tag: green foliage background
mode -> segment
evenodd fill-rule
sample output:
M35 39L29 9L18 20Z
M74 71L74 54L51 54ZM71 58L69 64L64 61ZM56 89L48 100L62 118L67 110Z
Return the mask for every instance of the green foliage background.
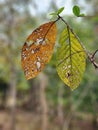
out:
M16 80L16 87L18 92L26 92L26 95L29 95L28 91L30 90L31 86L29 82L30 81L26 81L23 71L21 67L21 57L20 59L22 45L23 45L27 37L35 28L44 23L49 21L49 17L48 13L59 8L56 4L56 2L52 1L49 6L49 9L45 12L38 12L36 3L35 1L31 1L19 0L21 1L13 0L15 1L8 0L8 3L4 1L4 3L0 2L0 79L1 79L8 84L10 80ZM61 81L57 74L56 69L56 54L58 43L57 43L54 50L54 54L50 62L45 68L42 72L46 74L48 78L48 84L46 90L46 96L48 105L50 110L52 111L56 111L58 103L58 97L59 89L61 88L63 92L62 93L62 98L60 99L63 105L64 115L65 115L71 112L71 111L80 112L88 114L89 113L93 115L98 114L98 70L95 70L95 69L91 63L87 60L87 64L86 71L83 77L83 79L80 85L76 90L71 92L69 88ZM98 46L98 19L96 16L98 12L97 7L92 6L95 4L92 0L90 3L92 7L93 12L90 12L88 8L87 17L82 18L78 18L73 15L68 16L66 13L63 16L73 29L76 33L84 45L90 52L94 52ZM59 36L63 29L65 25L57 23L58 27L58 35L57 40ZM31 3L35 11L35 15L32 15L32 10L30 11L29 7ZM13 70L12 66L14 66L15 72L15 79L13 76L11 79L11 74ZM38 83L38 78L33 79ZM96 58L98 61L98 55L97 53ZM74 2L80 5L82 5L75 1ZM9 21L12 19L14 21ZM94 11L95 8L96 9L95 12ZM83 11L85 8L84 6ZM67 7L66 6L65 11ZM10 23L12 22L13 24Z

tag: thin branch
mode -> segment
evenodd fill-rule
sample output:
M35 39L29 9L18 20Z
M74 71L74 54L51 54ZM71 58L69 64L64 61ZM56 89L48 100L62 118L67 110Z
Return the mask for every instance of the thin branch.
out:
M95 56L98 51L98 49L96 50L95 51L93 54L89 54L88 57L88 58L95 68L96 69L98 69L98 63L95 62Z
M98 51L98 49L93 53L92 57L93 59Z
M89 53L83 45L78 37L68 23L59 15L58 14L58 19L56 20L57 22L60 18L66 25L68 29L69 28L73 34L78 40L81 44L84 49L86 54L87 54L88 58L95 68L96 69L98 69L98 63L95 62L95 56L98 51L98 49L92 54Z

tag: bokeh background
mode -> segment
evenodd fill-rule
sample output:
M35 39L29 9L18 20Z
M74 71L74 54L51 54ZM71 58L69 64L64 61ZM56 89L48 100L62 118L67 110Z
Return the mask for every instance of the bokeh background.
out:
M57 10L61 7L66 7L62 14L65 20L68 22L79 37L89 52L94 52L98 47L98 0L0 0L0 130L83 130L98 130L98 70L96 70L91 63L87 59L87 66L82 82L76 90L72 91L61 81L57 74L55 66L56 60L56 46L54 50L54 55L49 63L41 73L35 78L31 80L27 81L25 78L21 65L21 49L26 39L31 32L40 25L46 22L49 22L51 18L49 14L50 13ZM72 7L76 5L80 6L82 13L85 13L86 17L80 18L75 17L72 12ZM61 32L65 27L62 23L58 24L58 37ZM98 54L96 54L96 61L98 61Z

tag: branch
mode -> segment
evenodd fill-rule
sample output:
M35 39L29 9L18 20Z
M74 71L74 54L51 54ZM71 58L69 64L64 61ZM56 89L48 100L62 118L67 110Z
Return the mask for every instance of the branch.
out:
M98 49L96 50L95 51L93 54L88 54L88 58L95 68L96 69L98 69L98 63L95 62L95 56L98 51Z
M98 51L98 49L96 50L95 51L93 54L88 53L88 52L81 42L80 40L73 30L70 26L63 18L63 16L62 18L59 14L58 17L59 18L55 21L58 21L60 19L64 22L67 27L70 28L70 29L74 35L76 37L83 47L88 57L88 58L95 68L96 69L98 69L98 63L95 62L95 56Z

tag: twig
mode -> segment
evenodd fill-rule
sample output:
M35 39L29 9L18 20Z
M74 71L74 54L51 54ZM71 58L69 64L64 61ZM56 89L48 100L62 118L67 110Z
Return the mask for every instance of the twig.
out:
M95 56L98 51L98 49L96 50L95 51L93 54L88 53L88 52L81 42L77 35L75 34L73 30L67 22L59 15L58 16L58 17L56 21L60 20L60 19L66 24L67 28L69 28L74 35L76 37L83 47L86 54L87 54L88 58L95 68L96 69L98 69L98 63L95 62Z
M98 63L95 62L95 56L98 51L98 49L92 54L88 54L88 58L95 68L96 69L98 69Z

